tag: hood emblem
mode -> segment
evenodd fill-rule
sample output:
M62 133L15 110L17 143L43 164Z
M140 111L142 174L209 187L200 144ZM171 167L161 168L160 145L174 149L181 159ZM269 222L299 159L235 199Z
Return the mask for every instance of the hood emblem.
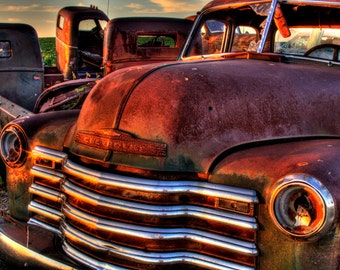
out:
M116 152L134 154L149 156L160 157L166 157L167 153L167 146L165 143L161 143L157 142L140 139L134 137L130 134L118 130L106 129L102 129L96 132L88 131L78 131L76 137L75 141L80 144L99 149L112 151Z

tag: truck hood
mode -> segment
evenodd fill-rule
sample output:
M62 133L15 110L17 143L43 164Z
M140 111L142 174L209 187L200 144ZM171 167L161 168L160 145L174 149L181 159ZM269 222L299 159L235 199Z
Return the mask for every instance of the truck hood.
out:
M214 160L225 151L239 145L254 142L285 138L311 136L340 136L340 102L339 97L340 73L337 67L318 66L245 59L230 60L176 63L129 68L112 73L102 80L92 91L84 104L70 140L66 143L73 154L109 164L132 166L150 170L185 171L206 173Z

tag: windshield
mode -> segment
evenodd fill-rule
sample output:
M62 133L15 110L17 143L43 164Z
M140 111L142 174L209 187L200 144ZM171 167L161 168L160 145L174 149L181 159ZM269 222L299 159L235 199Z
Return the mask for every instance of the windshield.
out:
M245 6L240 10L226 9L207 14L207 16L202 16L196 25L195 29L195 33L191 38L191 42L184 52L184 57L193 57L195 56L217 54L228 52L235 52L252 51L256 50L260 39L261 32L265 24L267 16L268 2L264 5L259 5L255 7L251 5Z
M264 52L323 59L339 62L340 56L340 9L336 6L332 7L324 6L319 3L317 7L313 8L305 4L280 2L276 5L266 2L262 4L238 6L237 8L221 6L220 10L214 7L213 11L204 13L198 19L195 24L194 29L186 46L183 50L181 55L182 59L196 59L200 57L204 59L223 57L228 57L225 53L246 52L253 52L262 53Z
M235 26L230 24L230 23L217 20L208 20L202 24L193 41L192 46L187 55L188 57L193 56L213 54L218 54L226 51L225 43L228 38L228 34L234 29L233 34L233 38L228 50L234 52L238 52L251 50L258 41L259 39L259 32L255 27L243 25L239 25Z
M291 36L287 38L282 37L282 36L277 30L275 37L275 52L280 53L294 55L309 56L324 59L332 60L336 47L340 45L340 29L328 28L324 28L320 27L316 28L308 27L310 28L304 28L290 27Z

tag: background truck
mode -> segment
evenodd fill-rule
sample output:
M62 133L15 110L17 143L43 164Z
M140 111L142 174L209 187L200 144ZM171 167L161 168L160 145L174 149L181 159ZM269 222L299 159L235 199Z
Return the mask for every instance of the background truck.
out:
M110 21L104 12L94 7L85 7L71 6L61 9L58 13L56 31L56 49L57 67L66 79L82 78L89 77L101 77L105 74L122 67L158 61L162 61L177 60L180 50L186 39L189 31L192 25L192 19L188 19L141 17L137 17L117 18Z
M100 78L116 70L126 67L138 66L157 62L173 61L178 59L180 51L185 42L189 32L193 23L192 19L169 18L163 17L128 17L126 18L116 18L109 21L106 26L102 36L98 34L94 36L100 37L104 40L96 44L105 44L102 48L102 55L96 54L92 45L88 47L84 45L71 44L66 46L67 41L60 42L58 38L56 43L64 44L65 48L61 49L57 44L57 55L58 67L65 66L63 72L65 76L77 78L88 78L85 85L83 79L56 85L46 90L38 99L32 112L36 113L69 108L79 108L82 102L95 83L96 78ZM62 15L66 17L65 12L71 18L70 10L74 13L76 9L68 7L61 10L59 14L59 22ZM91 44L89 40L93 35L94 30L87 31L88 38L84 38L84 43ZM67 55L77 55L69 58L60 57L60 50ZM74 36L86 36L85 31L76 30L82 34L74 33ZM60 38L68 35L59 33ZM92 24L86 21L87 26ZM75 53L75 48L78 48Z
M97 79L112 71L125 66L139 65L157 61L175 61L192 25L192 20L186 19L164 18L118 18L110 21L104 12L94 7L71 7L62 8L58 13L56 25L56 67L46 67L43 63L37 33L31 26L24 24L14 24L0 23L0 78L3 83L0 89L0 127L17 117L50 110L74 108L81 105L82 101ZM162 42L151 42L157 39Z
M93 87L80 110L53 111L15 120L5 126L0 136L1 156L6 165L9 212L5 214L0 225L0 253L4 259L21 266L52 269L340 269L339 213L340 199L339 164L340 142L340 73L338 47L340 28L340 3L336 1L244 1L216 0L205 5L197 17L178 61L137 66L116 70L103 78Z
M57 67L45 67L42 60L41 50L37 33L32 26L24 24L18 24L0 23L0 78L3 83L1 88L0 95L27 110L33 111L36 100L43 90L56 84L72 78L71 76L67 76L66 66L70 66L71 64L67 56L89 47L90 40L81 40L79 27L90 21L94 24L105 23L110 19L101 11L92 7L68 7L61 10L57 18L56 48L57 62ZM73 43L68 43L62 38L66 36L71 38ZM96 47L103 49L102 43ZM69 9L74 12L64 13ZM64 47L59 44L63 41ZM92 33L89 29L87 32ZM72 52L69 48L72 47Z

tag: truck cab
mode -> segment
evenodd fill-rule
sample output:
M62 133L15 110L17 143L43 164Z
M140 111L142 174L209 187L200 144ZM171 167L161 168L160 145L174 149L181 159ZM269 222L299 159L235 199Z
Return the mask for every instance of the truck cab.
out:
M11 100L17 104L28 109L33 110L36 99L40 95L44 88L44 68L37 34L34 28L26 24L18 24L0 23L0 79L2 83L0 91L1 96Z
M193 19L159 17L155 18L147 17L128 17L126 18L117 18L110 20L107 24L103 33L102 56L98 55L94 58L94 53L85 52L84 45L81 46L82 50L78 50L79 61L88 62L82 67L74 68L72 72L75 74L76 70L78 75L83 78L79 80L74 80L53 86L42 93L38 98L33 111L35 113L45 112L55 110L63 110L67 108L79 108L86 96L94 85L96 80L112 72L123 68L144 65L153 63L174 61L178 59L181 50L187 38L193 24ZM89 57L98 60L97 67L91 66ZM57 46L57 56L60 56L64 49ZM69 46L69 50L77 51L74 46ZM79 7L73 7L72 10L79 12ZM64 14L66 9L62 9L60 13ZM62 61L67 60L63 56ZM72 9L69 6L67 10Z
M126 18L116 18L109 21L106 27L103 59L104 75L109 74L111 72L121 68L153 63L157 62L174 61L178 59L181 50L187 38L193 23L193 19L189 18L185 19L181 18L153 17L128 17Z
M58 69L63 74L65 79L85 78L87 73L88 73L95 77L97 73L102 73L101 69L103 52L103 34L106 23L110 20L105 13L94 6L88 7L69 6L63 8L58 12L56 24L56 64Z
M142 17L134 17L109 19L104 12L93 6L87 7L69 6L61 9L58 13L56 28L56 47L57 67L64 76L66 80L78 78L90 78L101 77L113 71L124 67L162 61L170 61L177 60L181 49L186 39L193 22L192 18L190 19L159 17L160 18Z

